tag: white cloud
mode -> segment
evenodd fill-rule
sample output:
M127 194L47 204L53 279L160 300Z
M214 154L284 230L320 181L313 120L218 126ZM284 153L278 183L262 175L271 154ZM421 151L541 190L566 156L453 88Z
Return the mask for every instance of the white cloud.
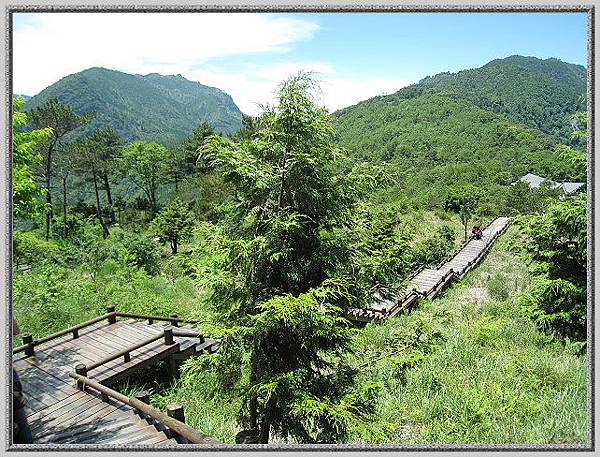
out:
M317 22L273 15L249 13L70 13L28 13L21 24L15 28L13 54L13 76L15 92L33 95L62 77L93 66L99 66L140 74L155 72L166 74L186 74L194 66L219 57L267 52L284 52L292 43L310 38L318 29Z
M339 75L332 64L321 60L296 62L285 59L287 51L299 42L310 39L319 29L318 22L278 15L249 13L60 13L21 13L14 32L13 63L13 85L15 93L33 95L65 76L96 65L131 73L181 74L188 79L219 88L230 94L243 112L254 115L260 112L259 104L273 103L276 86L285 78L302 70L315 72L322 90L320 102L332 111L383 93L396 91L410 82L403 80L357 77L345 74ZM244 63L244 55L260 54L277 63L262 64ZM239 63L234 70L216 63L228 57Z
M316 63L291 63L276 66L266 65L262 68L256 68L254 72L240 73L231 73L215 67L206 67L184 76L221 89L230 94L243 113L254 115L259 113L261 104L273 103L278 84L284 79L302 70L315 72L314 78L318 81L322 93L317 95L317 103L328 108L332 112L338 109L355 104L361 101L375 96L394 92L411 83L407 80L398 79L358 78L336 76L334 69L330 64Z

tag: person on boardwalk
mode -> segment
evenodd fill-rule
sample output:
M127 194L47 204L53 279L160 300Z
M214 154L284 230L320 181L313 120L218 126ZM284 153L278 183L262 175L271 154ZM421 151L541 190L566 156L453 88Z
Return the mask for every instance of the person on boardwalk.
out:
M472 237L477 240L479 240L482 238L483 234L480 226L479 225L475 225L472 229Z
M13 413L13 444L31 444L33 441L31 431L26 416L24 408L26 403L25 397L23 393L23 389L22 384L16 371L13 366L12 370L13 382L12 388L13 392L13 403L12 407ZM13 318L13 337L20 333L18 325Z

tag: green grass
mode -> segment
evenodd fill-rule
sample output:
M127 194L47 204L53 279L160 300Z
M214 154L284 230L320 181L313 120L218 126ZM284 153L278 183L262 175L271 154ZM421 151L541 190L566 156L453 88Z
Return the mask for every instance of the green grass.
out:
M384 351L410 342L410 333L420 329L422 341L414 347L378 361L360 373L364 380L381 382L382 386L374 420L386 428L386 442L475 444L480 443L585 443L587 438L586 395L586 359L571 352L562 343L539 331L530 320L520 317L515 297L527 283L526 267L515 256L506 250L506 240L501 239L481 265L448 291L443 298L424 304L412 314L388 321L382 325L369 325L356 334L357 353Z
M183 276L172 280L163 276L149 276L143 270L121 265L114 261L107 261L99 272L94 276L82 268L71 269L54 265L37 267L28 273L19 273L14 275L13 284L13 314L19 324L22 332L29 332L35 337L39 337L103 314L107 305L114 304L119 311L150 314L167 315L174 312L180 316L202 320L207 318L210 313L204 304L201 292L191 278Z
M513 233L511 228L495 245L481 265L448 290L442 298L421 304L415 312L375 325L353 329L354 349L350 362L359 369L356 383L377 382L380 387L370 424L352 424L349 443L449 443L453 444L490 443L585 443L587 438L586 359L561 341L538 330L533 322L520 314L517 298L530 281L526 266L509 248ZM14 312L22 331L41 336L100 314L108 303L116 303L120 309L135 312L166 314L172 312L201 319L210 317L210 310L202 293L190 278L151 277L139 270L108 260L94 277L81 268L69 269L55 265L35 267L30 273L16 273L13 286ZM143 389L151 391L151 403L162 409L168 401L184 404L187 423L220 441L232 443L239 428L236 419L241 399L215 395L215 373L193 369L197 361L191 360L186 365L195 375L170 380L148 374L118 386L125 393L132 394ZM437 216L424 213L424 218L434 223Z

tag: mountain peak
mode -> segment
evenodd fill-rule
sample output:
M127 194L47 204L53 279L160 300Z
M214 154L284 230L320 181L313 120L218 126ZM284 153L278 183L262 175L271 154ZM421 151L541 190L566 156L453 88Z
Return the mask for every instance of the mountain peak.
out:
M167 76L154 73L143 75L134 75L102 67L91 67L82 71L66 76L42 91L26 103L25 109L30 110L42 104L50 98L56 98L72 107L76 113L95 112L96 116L90 123L78 131L81 136L99 128L111 127L129 141L140 140L158 141L166 145L172 145L184 138L201 122L207 122L219 133L232 133L241 128L241 120L242 114L229 95L218 89L203 85L198 82L188 80L180 74Z

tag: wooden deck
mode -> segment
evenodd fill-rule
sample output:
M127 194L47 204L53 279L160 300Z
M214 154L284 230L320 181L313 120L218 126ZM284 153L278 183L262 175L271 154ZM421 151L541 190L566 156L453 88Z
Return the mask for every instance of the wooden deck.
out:
M76 364L90 365L112 354L125 350L146 339L161 335L166 324L151 324L130 319L110 323L104 320L78 330L76 339L70 333L35 347L34 355L28 356L22 352L13 355L13 365L20 377L27 400L25 409L35 443L70 444L115 444L124 445L141 444L145 445L178 444L167 428L148 416L138 414L132 407L88 389L83 391L76 386L70 374ZM169 345L160 339L130 352L128 363L121 357L89 370L87 377L104 385L110 385L159 360L168 360L170 369L175 369L176 361L204 351L213 351L219 344L215 340L174 335L174 344Z
M421 268L410 277L408 292L400 297L388 298L377 296L370 308L362 309L353 309L348 313L347 318L364 321L376 321L395 316L406 310L414 308L419 300L423 298L430 299L436 297L451 283L461 278L479 263L498 237L508 229L511 220L507 217L499 217L494 220L484 229L482 238L478 240L471 238L449 257L442 262L435 268Z

